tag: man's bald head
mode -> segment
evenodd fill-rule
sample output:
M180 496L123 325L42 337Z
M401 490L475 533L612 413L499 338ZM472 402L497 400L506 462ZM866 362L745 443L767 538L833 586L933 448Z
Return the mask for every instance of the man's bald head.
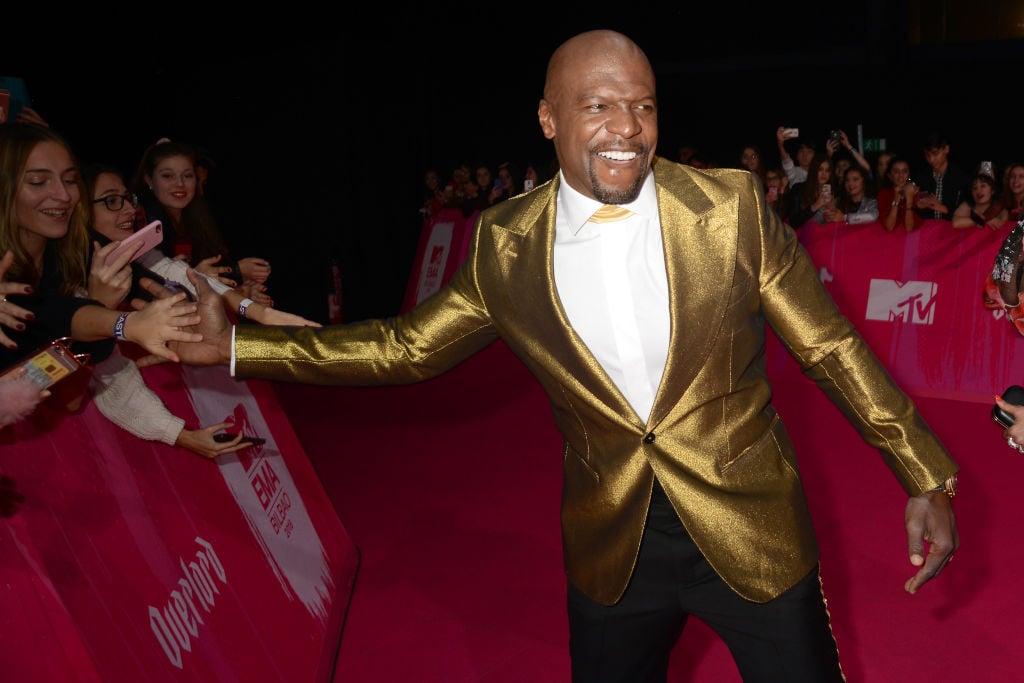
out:
M657 125L655 79L649 60L639 46L623 34L608 30L595 30L576 35L557 48L549 61L543 97L537 110L544 137L553 140L561 173L572 188L588 197L610 204L628 203L636 199L651 167L657 143Z
M596 65L609 60L637 60L646 63L653 81L653 71L645 54L635 42L625 35L615 31L600 29L578 34L567 40L558 47L549 59L544 90L544 99L551 99L554 95L552 89L562 87L567 74L571 75L579 64L591 64Z

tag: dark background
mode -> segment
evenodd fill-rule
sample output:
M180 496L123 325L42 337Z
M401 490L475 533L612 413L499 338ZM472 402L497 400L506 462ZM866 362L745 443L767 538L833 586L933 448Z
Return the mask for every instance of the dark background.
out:
M658 77L660 154L675 160L680 144L695 144L722 165L735 165L741 146L754 142L771 158L777 125L796 126L821 143L830 128L843 128L855 141L858 124L867 138L886 138L887 147L910 156L914 170L925 167L919 145L930 128L945 130L951 142L951 159L972 172L980 159L995 161L997 176L1007 161L1024 159L1019 101L1024 50L1024 3L1006 0L914 2L862 0L844 3L720 4L618 3L612 7L579 4L572 10L551 5L438 3L356 7L279 5L265 12L216 20L198 14L207 8L178 8L197 15L181 26L106 8L92 8L70 39L48 37L43 20L35 16L23 37L7 22L0 73L25 77L35 109L71 142L82 161L110 161L131 175L144 148L162 136L203 146L216 161L209 194L236 256L259 255L273 263L269 289L279 308L326 321L329 261L337 259L342 269L345 321L395 314L401 303L418 240L424 170L435 166L445 177L456 162L550 163L554 149L542 135L535 116L548 56L563 40L585 29L612 28L632 36L648 54Z

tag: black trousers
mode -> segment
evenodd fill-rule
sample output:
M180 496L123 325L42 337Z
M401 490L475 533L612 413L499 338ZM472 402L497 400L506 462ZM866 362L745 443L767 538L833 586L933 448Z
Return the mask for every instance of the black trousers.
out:
M636 569L623 598L612 607L593 602L569 583L568 600L573 683L666 683L670 654L691 614L701 619L725 641L745 683L830 683L844 680L817 569L776 599L762 604L742 599L719 578L692 541L657 483Z

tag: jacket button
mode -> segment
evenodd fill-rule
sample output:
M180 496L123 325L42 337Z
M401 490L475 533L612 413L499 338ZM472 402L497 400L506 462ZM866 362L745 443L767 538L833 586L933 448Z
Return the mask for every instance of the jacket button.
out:
M643 443L647 444L651 444L655 442L655 433L650 431L643 439Z

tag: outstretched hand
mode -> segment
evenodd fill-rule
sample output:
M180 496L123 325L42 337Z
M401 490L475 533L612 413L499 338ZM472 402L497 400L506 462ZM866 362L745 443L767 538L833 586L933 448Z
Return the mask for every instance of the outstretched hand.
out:
M190 450L207 459L213 460L222 455L233 453L252 447L251 443L242 441L245 435L240 430L230 441L222 442L214 438L216 433L234 427L232 422L222 422L197 430L182 429L176 441L176 445Z
M905 511L905 517L910 563L916 567L920 567L917 573L905 582L905 590L911 594L915 594L923 584L938 576L951 560L959 545L959 538L951 500L944 491L926 493L909 499ZM924 543L928 543L927 556L924 549Z
M187 276L197 292L200 322L191 329L201 335L201 339L181 341L175 344L174 350L181 363L202 366L206 365L229 364L231 356L232 329L225 313L222 297L213 290L205 278L198 276L191 267L187 272ZM150 278L141 278L138 284L155 297L161 299L170 296L172 292Z

